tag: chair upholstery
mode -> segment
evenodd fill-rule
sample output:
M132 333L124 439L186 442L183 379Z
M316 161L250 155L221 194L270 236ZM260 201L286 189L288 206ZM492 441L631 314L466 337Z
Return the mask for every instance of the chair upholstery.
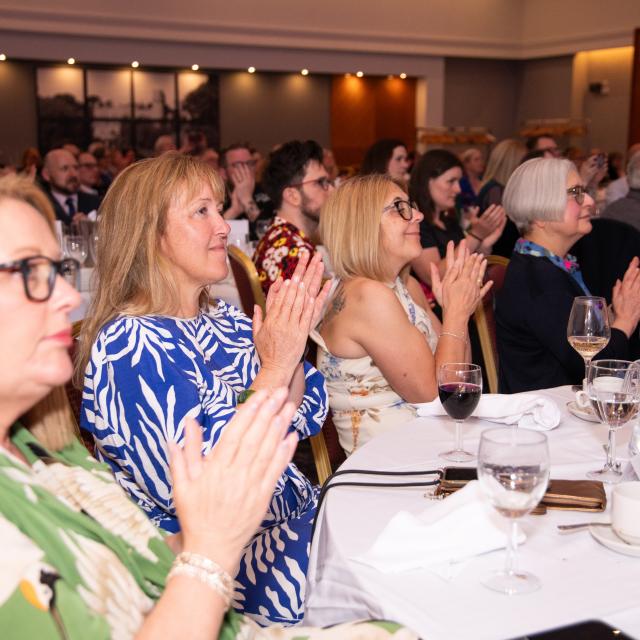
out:
M265 297L260 282L256 268L250 257L237 247L233 245L228 245L228 253L231 267L239 294L244 313L251 317L253 316L254 305L258 304L264 313L265 307Z
M495 296L502 288L507 267L509 262L507 258L492 255L487 257L487 268L484 281L493 280L493 285L476 309L474 319L477 329L490 393L498 393L498 358L496 338L495 315Z

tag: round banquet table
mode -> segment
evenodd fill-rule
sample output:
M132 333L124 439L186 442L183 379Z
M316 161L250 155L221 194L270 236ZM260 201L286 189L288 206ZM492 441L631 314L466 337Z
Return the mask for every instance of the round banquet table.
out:
M307 582L305 624L326 625L362 618L384 618L403 623L428 640L449 639L507 639L584 620L598 618L640 639L640 558L619 554L599 544L587 530L560 535L555 525L610 519L610 487L606 487L609 501L605 514L552 510L541 516L528 515L520 522L528 540L519 548L519 566L541 578L542 588L528 595L507 596L487 589L480 582L482 576L503 566L505 550L488 553L464 562L450 579L427 568L388 575L351 559L367 551L393 515L402 509L417 514L435 503L425 497L425 488L387 488L337 487L328 492L318 522L312 546ZM450 447L454 438L453 421L446 417L419 418L379 435L351 455L340 469L410 470L435 469L453 465L438 458L438 453ZM576 418L567 411L566 402L574 398L569 386L535 392L553 398L563 410L560 425L547 433L550 442L552 479L584 479L586 471L602 467L605 457L606 427ZM471 417L463 427L466 448L476 451L482 430L500 425ZM631 429L629 424L617 432L617 457L626 464L628 441ZM380 481L380 477L350 475L336 480Z

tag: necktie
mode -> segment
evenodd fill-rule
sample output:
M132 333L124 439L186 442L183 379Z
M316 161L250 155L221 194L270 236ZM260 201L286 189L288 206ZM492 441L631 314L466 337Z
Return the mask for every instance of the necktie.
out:
M76 209L75 204L73 199L70 195L66 200L65 202L69 216L72 220L76 212Z

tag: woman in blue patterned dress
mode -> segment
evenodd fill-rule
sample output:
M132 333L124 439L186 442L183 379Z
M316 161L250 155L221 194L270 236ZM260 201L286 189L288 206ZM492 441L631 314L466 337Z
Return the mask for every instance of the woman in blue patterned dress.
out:
M114 181L102 205L99 225L98 288L81 336L77 373L83 384L82 427L94 434L97 458L109 465L121 485L160 528L172 533L179 531L168 464L168 442L182 442L186 418L194 417L203 429L203 452L209 452L246 394L258 389L285 386L298 409L291 426L302 439L319 431L326 415L326 391L322 375L301 360L311 323L315 322L327 291L319 291L323 265L319 259L302 260L291 281L274 284L267 300L265 318L257 308L252 321L239 311L218 300L209 310L207 287L227 275L226 242L229 228L219 213L224 193L223 181L205 163L172 152L131 166ZM295 466L290 464L278 483L261 527L245 550L236 579L234 607L262 623L297 623L302 618L311 523L315 514L317 491Z

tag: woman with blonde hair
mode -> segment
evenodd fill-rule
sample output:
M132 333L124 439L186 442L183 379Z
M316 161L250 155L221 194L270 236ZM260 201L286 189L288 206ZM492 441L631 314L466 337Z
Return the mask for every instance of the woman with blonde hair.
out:
M225 191L220 177L209 165L175 151L127 167L113 182L100 208L97 266L98 288L82 332L76 374L83 382L82 427L94 435L98 459L107 463L118 481L158 527L175 534L179 529L167 459L170 442L183 442L185 421L194 417L202 429L203 451L209 453L239 404L256 390L286 386L297 409L291 427L301 439L318 432L326 416L326 393L322 376L302 360L312 320L318 314L327 293L319 291L323 270L320 256L301 259L291 280L275 282L268 296L264 319L257 306L253 321L220 300L209 306L208 286L227 276L226 244L229 227L220 214ZM296 623L302 618L310 528L315 512L317 489L291 464L280 478L260 531L245 550L237 577L234 606L262 623Z
M442 363L469 361L470 353L467 332L468 320L482 296L492 284L481 286L486 263L480 255L469 256L464 240L454 256L453 242L448 245L446 270L442 281L436 268L432 267L434 291L443 309L442 324L433 314L417 281L409 275L409 264L421 251L419 226L423 217L395 181L383 175L369 175L350 179L325 202L321 217L320 232L336 274L328 304L320 326L311 335L319 344L318 367L326 378L330 404L342 447L348 454L379 433L415 417L414 403L432 401L437 395L436 370Z
M228 609L233 575L247 541L255 532L267 508L275 484L292 455L298 437L284 434L295 407L286 401L287 389L256 393L229 423L213 452L203 457L201 431L193 420L186 425L185 449L170 445L176 509L183 529L179 535L164 537L77 440L62 386L73 371L68 352L72 337L69 315L81 298L65 279L77 276L78 262L62 258L52 229L53 211L40 190L27 178L0 178L0 515L0 625L4 637L21 638L115 639L220 640L354 638L416 637L395 625L366 622L323 630L305 628L265 630Z

